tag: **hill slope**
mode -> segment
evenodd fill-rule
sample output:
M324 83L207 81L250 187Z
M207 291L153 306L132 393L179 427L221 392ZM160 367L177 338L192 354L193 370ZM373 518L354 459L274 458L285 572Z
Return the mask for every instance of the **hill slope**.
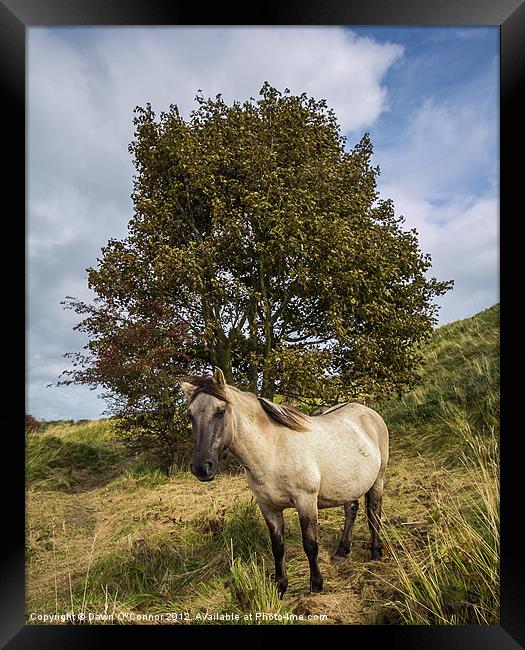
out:
M424 361L421 371L421 381L417 387L401 398L394 398L378 407L394 434L399 436L399 446L408 451L434 454L439 453L445 454L452 462L465 447L464 441L471 432L485 437L499 431L499 304L472 317L437 328L424 349Z
M308 568L295 511L285 511L289 589L283 601L279 601L269 577L273 563L265 525L242 475L225 473L210 484L199 483L186 471L168 477L147 470L128 457L113 436L111 420L79 424L56 424L27 436L27 622L43 622L36 617L43 612L61 614L84 611L93 615L93 622L202 623L198 613L237 614L260 611L282 616L279 622L291 622L289 616L303 617L302 623L497 623L499 614L498 579L499 544L498 527L498 310L497 306L473 317L437 329L426 348L421 384L407 395L376 406L391 429L391 458L386 478L383 511L385 555L381 562L369 560L369 534L363 507L357 518L349 561L335 567L329 561L343 524L342 508L322 510L319 519L320 566L325 578L325 591L316 597L307 594ZM169 619L168 612L187 612L181 620ZM138 619L145 615L157 615L157 620Z

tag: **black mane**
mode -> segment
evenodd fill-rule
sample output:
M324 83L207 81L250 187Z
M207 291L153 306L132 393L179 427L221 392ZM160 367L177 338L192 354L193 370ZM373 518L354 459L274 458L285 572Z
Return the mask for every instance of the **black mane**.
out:
M287 427L296 431L303 431L308 430L307 421L308 419L306 415L291 405L278 405L264 398L258 398L259 402L266 413L274 420Z
M214 381L212 375L206 375L202 376L190 377L187 381L197 387L193 392L189 402L190 404L199 394L203 393L211 395L222 401L223 401L229 404L230 401L224 390L219 387Z

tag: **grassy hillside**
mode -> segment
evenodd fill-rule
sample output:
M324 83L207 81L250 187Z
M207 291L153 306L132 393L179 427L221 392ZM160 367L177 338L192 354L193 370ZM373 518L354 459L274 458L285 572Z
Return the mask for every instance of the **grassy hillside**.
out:
M499 619L499 304L472 317L438 328L425 348L420 384L405 396L377 406L390 428L392 456L389 474L403 473L411 489L409 504L418 514L415 524L403 524L395 516L386 522L384 531L389 543L390 558L381 577L390 587L390 598L383 605L378 619L400 623L433 624L497 623Z
M402 398L394 398L388 403L377 406L398 438L399 445L409 451L430 454L439 454L452 463L464 449L470 434L485 437L490 436L499 428L499 304L470 318L452 323L437 329L424 349L424 360L421 370L421 381L417 387Z
M76 490L95 485L107 480L120 471L126 459L125 451L115 438L112 421L106 420L86 421L81 423L67 422L56 422L48 424L43 431L29 435L26 439L26 485L32 489Z
M383 506L385 556L381 562L369 561L369 536L363 505L358 514L349 561L335 567L329 561L343 525L342 508L321 511L319 523L320 564L326 586L322 595L308 595L308 565L302 546L296 511L285 511L289 590L281 602L269 577L274 566L265 525L242 474L223 474L210 484L202 484L185 471L166 477L141 465L140 460L129 457L115 439L112 422L55 423L42 432L27 434L27 622L41 622L36 615L85 612L90 622L153 623L397 623L497 623L499 615L498 584L499 537L498 532L498 310L497 306L473 317L438 329L426 349L421 382L413 392L375 407L384 415L391 432L391 459L387 473ZM256 611L275 616L256 621ZM251 611L253 620L243 620Z

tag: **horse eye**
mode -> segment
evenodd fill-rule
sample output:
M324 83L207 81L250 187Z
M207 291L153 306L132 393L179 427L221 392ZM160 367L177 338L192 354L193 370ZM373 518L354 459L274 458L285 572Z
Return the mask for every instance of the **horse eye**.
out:
M217 418L221 418L224 417L226 411L224 408L224 410L217 412L216 415Z

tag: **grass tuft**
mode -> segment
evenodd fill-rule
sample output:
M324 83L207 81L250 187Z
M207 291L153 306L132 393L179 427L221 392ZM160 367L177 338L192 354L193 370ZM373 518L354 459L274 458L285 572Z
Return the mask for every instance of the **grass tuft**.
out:
M234 506L226 519L222 535L224 542L228 548L232 547L234 557L246 561L251 561L252 556L259 556L268 555L270 551L268 532L258 508L254 500L247 502L238 502Z
M279 622L286 623L290 620L287 615L292 613L291 606L279 598L276 584L269 578L265 559L253 555L247 561L237 557L232 562L230 570L230 578L228 582L230 597L230 610L242 614L251 613L252 617L248 623L265 624L275 624L275 618L271 617L265 618L257 618L256 613L263 613L284 616Z

